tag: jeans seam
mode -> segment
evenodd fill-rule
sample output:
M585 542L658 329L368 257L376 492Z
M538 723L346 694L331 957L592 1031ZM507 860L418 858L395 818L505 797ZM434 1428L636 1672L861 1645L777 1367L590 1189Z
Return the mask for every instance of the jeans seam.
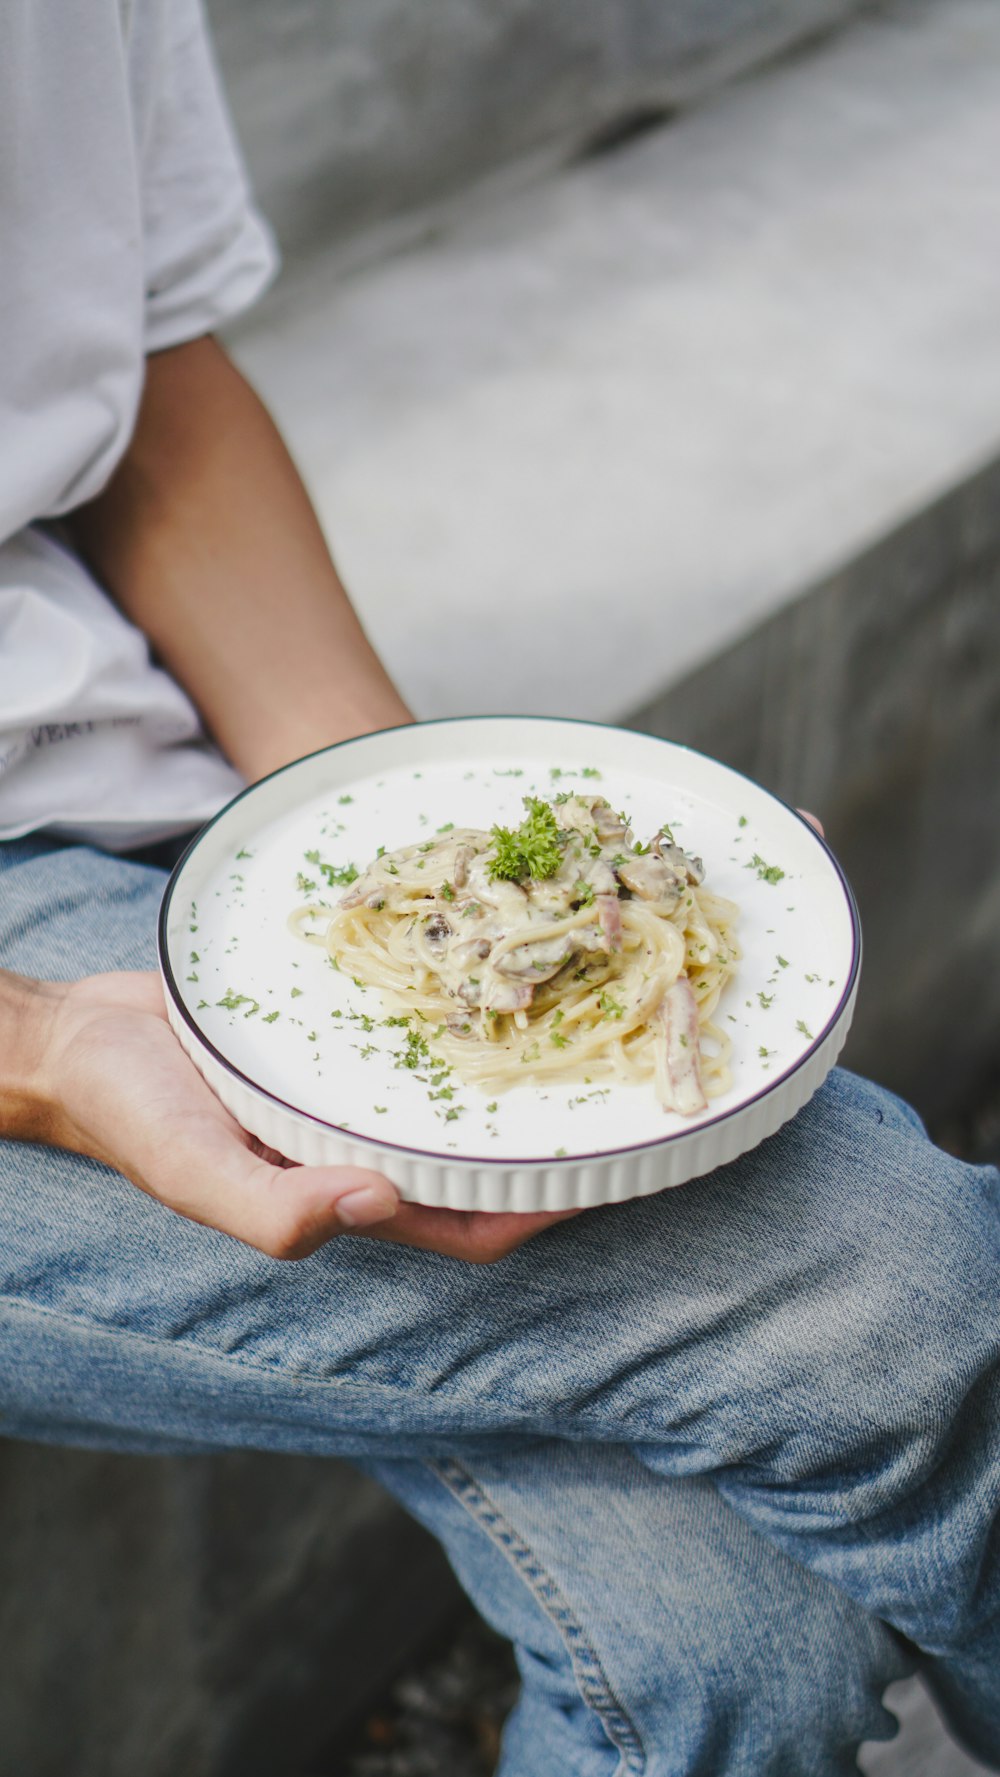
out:
M563 1640L582 1699L597 1716L620 1756L617 1777L640 1777L647 1767L646 1749L635 1724L616 1695L596 1649L588 1641L584 1627L558 1585L528 1544L520 1537L473 1475L453 1457L430 1458L425 1463L509 1560Z

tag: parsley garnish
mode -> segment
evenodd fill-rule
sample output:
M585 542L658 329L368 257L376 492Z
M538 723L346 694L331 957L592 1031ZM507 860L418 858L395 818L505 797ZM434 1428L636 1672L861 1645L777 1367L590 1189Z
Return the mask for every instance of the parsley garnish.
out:
M604 1016L619 1020L624 1016L624 1006L613 999L608 993L604 992L599 996L598 1004Z
M398 1053L395 1067L415 1070L430 1060L427 1042L419 1032L410 1030L407 1035L405 1048Z
M455 891L450 881L445 880L441 888L440 893L442 898L449 902L455 901Z
M796 1029L806 1036L808 1039L813 1040L813 1033L809 1030L804 1021L800 1019L796 1023Z
M250 1009L243 1015L248 1018L258 1013L260 1009L260 1003L251 996L235 992L229 988L225 994L215 1005L232 1011L245 1004Z
M779 867L775 865L768 865L758 853L754 853L751 859L745 868L755 870L759 879L775 886L785 876L785 872Z
M488 874L493 879L517 881L525 877L541 880L554 876L562 861L562 844L559 830L552 807L539 798L525 797L523 801L528 813L516 831L495 825L492 829L494 851L487 864Z
M359 873L356 867L350 863L342 867L338 867L325 862L321 858L319 852L314 850L305 853L306 860L315 866L324 877L329 886L348 886L356 880Z

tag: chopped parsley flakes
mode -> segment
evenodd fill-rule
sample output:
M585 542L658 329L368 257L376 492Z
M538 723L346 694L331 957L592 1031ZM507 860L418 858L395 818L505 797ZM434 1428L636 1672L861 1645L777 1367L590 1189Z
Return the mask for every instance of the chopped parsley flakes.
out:
M226 994L215 1004L219 1007L230 1010L235 1010L242 1006L250 1007L243 1015L248 1018L260 1012L260 1002L251 996L228 989Z
M318 849L304 853L306 861L313 865L323 876L329 886L347 887L356 880L359 873L353 863L338 867L322 860Z
M774 886L784 878L785 872L779 867L775 865L768 865L758 853L754 853L750 861L743 867L755 871L759 879Z

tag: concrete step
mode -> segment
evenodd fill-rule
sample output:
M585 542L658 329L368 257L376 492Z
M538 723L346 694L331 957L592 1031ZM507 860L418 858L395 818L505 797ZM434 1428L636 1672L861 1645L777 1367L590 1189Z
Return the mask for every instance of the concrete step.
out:
M345 281L337 253L315 256L237 337L237 352L273 406L301 461L357 602L384 656L421 714L504 709L615 718L645 703L1000 451L1000 186L1000 10L989 0L909 1L862 20L813 52L731 88L673 125L458 222L447 235Z
M766 60L831 30L879 0L672 0L668 6L644 0L419 0L296 0L277 8L271 0L207 0L227 89L259 197L289 253L311 252L317 238L350 242L352 258L368 257L420 230L420 213L479 183L522 186L573 157L583 146L642 118L687 106Z
M951 1741L928 1693L918 1679L910 1679L890 1686L885 1698L886 1705L900 1721L900 1735L891 1742L867 1742L859 1752L858 1766L864 1777L990 1777L988 1768L968 1756Z

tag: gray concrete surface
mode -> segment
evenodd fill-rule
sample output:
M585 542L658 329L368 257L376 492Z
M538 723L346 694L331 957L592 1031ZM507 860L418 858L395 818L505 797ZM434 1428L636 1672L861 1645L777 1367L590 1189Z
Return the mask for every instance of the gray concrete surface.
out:
M912 1099L924 1114L937 1120L973 1103L996 1070L1000 996L1000 457L784 607L631 717L636 726L681 739L729 762L791 801L818 810L857 893L866 941L862 985L846 1062Z
M4 1777L293 1777L323 1756L331 1735L377 1695L390 1673L447 1620L459 1594L438 1548L370 1483L337 1462L231 1453L217 1458L130 1458L7 1443L0 1448L0 1774Z
M290 436L371 633L419 712L543 710L613 719L645 702L939 496L1000 448L1000 9L989 0L950 0L950 4L891 6L815 53L732 88L653 136L465 220L445 238L346 281L320 255L241 332L236 347Z
M519 182L571 154L608 128L651 109L686 105L726 79L824 31L863 8L864 0L598 0L397 0L288 0L209 0L209 11L233 107L260 196L289 251L311 250L317 237L356 240L359 231L440 200L504 169Z
M989 1777L988 1767L969 1757L952 1741L928 1692L918 1680L912 1679L889 1686L884 1701L900 1722L900 1735L892 1742L866 1743L859 1754L858 1767L865 1777Z

